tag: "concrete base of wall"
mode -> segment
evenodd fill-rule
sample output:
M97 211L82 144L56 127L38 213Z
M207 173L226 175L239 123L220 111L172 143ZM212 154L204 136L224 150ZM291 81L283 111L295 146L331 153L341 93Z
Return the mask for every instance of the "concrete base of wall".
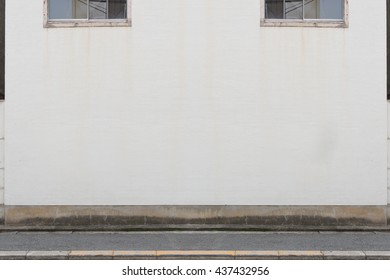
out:
M390 205L388 205L387 208L387 226L390 226Z
M4 212L4 208L1 204L0 206L0 226L3 225L4 225L5 221L4 217L5 213Z
M4 206L4 210L0 206L0 219L4 217L1 229L30 229L49 230L78 229L82 230L101 229L241 229L268 229L276 230L291 229L316 230L323 229L335 230L340 229L344 230L369 229L386 229L390 219L390 209L385 206Z

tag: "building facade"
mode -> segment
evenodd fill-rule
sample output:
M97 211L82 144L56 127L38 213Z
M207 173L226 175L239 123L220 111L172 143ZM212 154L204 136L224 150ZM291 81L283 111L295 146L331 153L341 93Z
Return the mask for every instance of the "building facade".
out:
M315 1L241 0L124 0L108 1L36 0L31 1L7 1L5 33L5 100L1 105L2 154L3 180L1 213L4 227L51 227L60 228L80 226L157 227L302 227L328 228L387 227L389 195L387 180L388 126L386 92L386 1L322 0Z

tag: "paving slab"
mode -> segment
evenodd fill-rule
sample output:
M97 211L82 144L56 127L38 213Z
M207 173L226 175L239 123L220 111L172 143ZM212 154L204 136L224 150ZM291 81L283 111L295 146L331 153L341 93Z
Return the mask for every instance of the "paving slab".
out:
M184 251L186 250L178 251L112 251L108 250L104 251L86 251L80 250L78 251L11 251L0 251L0 259L5 260L64 260L68 259L73 260L109 260L113 259L120 260L153 260L157 259L174 260L211 260L215 259L220 260L226 259L251 260L271 260L275 259L290 260L316 260L320 259L333 260L362 260L366 259L373 260L390 260L390 251L323 251L325 252L317 251L211 251Z
M366 259L366 255L365 254L363 251L324 251L322 252L325 260L362 260Z
M189 259L187 260L196 259L206 259L210 260L214 259L218 260L229 259L234 259L235 257L235 251L191 251L184 250L180 251L157 251L157 259L163 259L167 260L174 259Z
M18 231L2 231L4 232L0 232L0 235L13 235L18 233Z
M364 251L365 255L366 255L366 259L371 260L390 260L390 251Z
M275 260L279 258L279 255L278 251L236 251L235 259L240 260Z
M26 259L31 260L65 260L69 258L69 255L70 251L31 251L27 253L26 258Z
M113 259L113 250L95 251L85 251L79 250L81 251L70 251L69 255L69 259L78 260L86 260L90 259L99 260L104 260Z
M26 254L27 256L28 251L0 251L0 260L22 260L26 259Z
M113 254L113 259L118 260L156 260L157 258L157 252L155 251L114 251Z
M318 251L279 251L279 259L287 260L292 259L297 259L301 260L310 259L323 259L323 256L322 252Z

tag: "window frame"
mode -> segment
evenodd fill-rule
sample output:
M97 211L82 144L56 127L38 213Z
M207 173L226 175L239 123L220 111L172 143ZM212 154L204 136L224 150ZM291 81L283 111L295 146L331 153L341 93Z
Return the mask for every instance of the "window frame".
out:
M265 18L265 0L260 0L260 12L261 16L260 25L262 27L312 27L335 28L349 28L349 0L344 0L344 18L340 20L334 19L274 19L269 19Z
M81 19L57 20L49 19L49 0L43 0L43 28L58 28L81 27L131 27L132 24L131 19L131 0L127 0L127 18L123 19Z

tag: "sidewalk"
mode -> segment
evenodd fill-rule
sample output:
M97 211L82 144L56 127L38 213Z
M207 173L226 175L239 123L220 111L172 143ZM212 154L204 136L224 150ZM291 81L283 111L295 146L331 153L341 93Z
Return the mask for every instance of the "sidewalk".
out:
M0 259L385 259L390 260L390 232L191 232L184 232L0 232Z

